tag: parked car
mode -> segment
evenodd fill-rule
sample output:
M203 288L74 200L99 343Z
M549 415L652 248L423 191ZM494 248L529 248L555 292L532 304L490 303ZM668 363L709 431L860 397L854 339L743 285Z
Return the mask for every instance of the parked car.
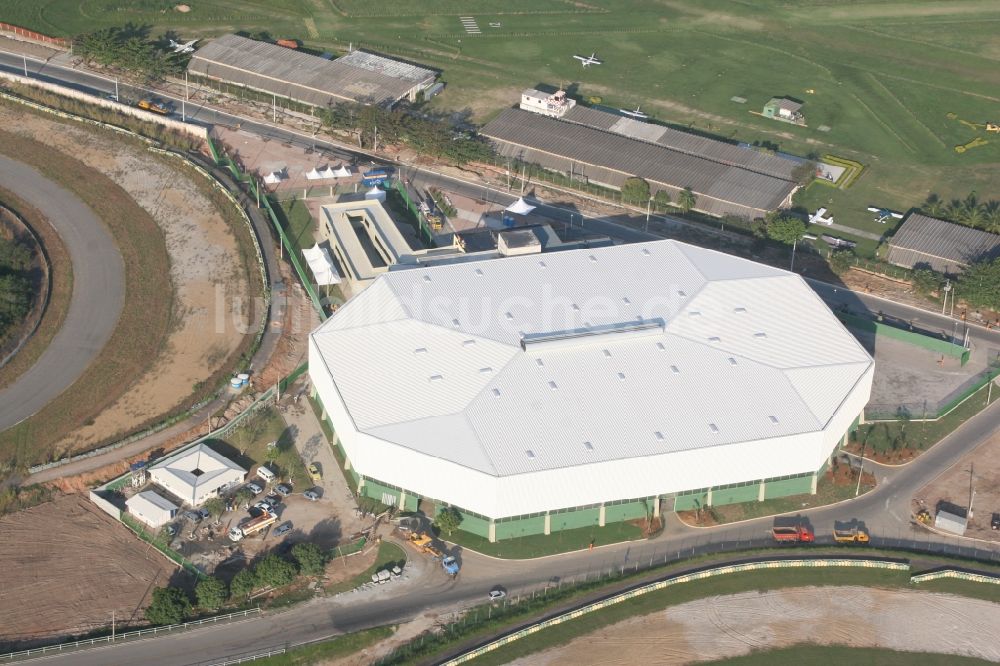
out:
M1000 513L994 512L991 518L991 526L992 530L1000 530Z
M287 533L291 530L293 526L290 521L284 523L274 530L274 536L281 536Z
M267 503L270 507L270 511L274 512L281 503L279 498L277 499L273 499L269 497L262 500L262 503Z
M195 523L200 522L202 517L199 511L193 510L188 510L183 513L183 517Z
M287 484L283 483L275 486L275 491L281 495L286 497L292 494L292 487Z
M311 489L304 492L303 495L305 498L311 501L317 501L320 496L315 490Z
M499 587L495 587L490 591L488 596L490 601L497 601L506 598L506 593L504 589Z
M206 509L202 508L197 508L199 509L195 509L195 510L199 515L201 520L208 518L211 514Z
M252 507L261 511L270 513L273 511L273 507L270 503L265 500L263 500L256 503L256 504Z
M276 493L272 492L267 495L264 500L270 503L275 506L281 503L282 500L281 496Z
M254 495L258 495L263 492L263 487L254 482L249 482L246 486Z
M316 462L309 463L308 470L310 475L313 481L318 483L322 481L322 475Z

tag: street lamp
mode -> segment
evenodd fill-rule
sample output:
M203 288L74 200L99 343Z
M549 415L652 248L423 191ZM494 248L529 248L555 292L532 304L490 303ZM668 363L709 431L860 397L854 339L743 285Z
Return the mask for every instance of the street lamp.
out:
M951 289L950 279L946 279L946 283L942 289L944 293L944 297L942 305L942 310L941 314L943 315L945 314L948 297L948 295Z

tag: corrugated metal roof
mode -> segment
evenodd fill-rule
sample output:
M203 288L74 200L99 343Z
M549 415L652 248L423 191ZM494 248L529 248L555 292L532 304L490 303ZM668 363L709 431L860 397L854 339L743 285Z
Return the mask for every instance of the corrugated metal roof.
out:
M566 171L574 164L574 170L596 181L618 186L629 176L638 176L674 192L689 186L698 196L697 209L718 214L720 210L747 217L759 217L779 207L796 187L792 182L656 144L516 109L507 109L482 129L481 133L498 144L502 154ZM539 152L549 156L540 163Z
M872 367L871 359L800 277L771 267L669 240L404 270L385 274L310 335L323 363L311 363L311 373L325 366L356 430L416 452L498 477L820 432L844 399Z
M225 35L209 42L194 53L187 68L191 73L231 82L319 106L345 101L358 101L379 104L398 100L408 95L413 88L429 85L437 77L434 71L365 52L356 52L332 61L269 43L252 40L235 35Z
M888 262L910 268L924 263L942 273L956 273L969 264L984 260L990 260L1000 255L1000 236L976 229L916 213L909 215L889 242Z

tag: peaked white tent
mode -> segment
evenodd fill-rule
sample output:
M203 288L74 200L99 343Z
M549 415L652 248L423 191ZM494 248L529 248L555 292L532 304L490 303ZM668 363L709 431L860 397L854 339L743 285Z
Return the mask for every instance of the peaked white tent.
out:
M323 179L324 177L321 172L319 172L315 167L305 174L308 180L316 180Z
M286 176L283 169L279 169L265 175L264 180L265 184L276 184L286 179Z
M352 171L346 166L343 165L334 171L334 177L339 178L349 177L352 175Z
M315 277L317 285L321 285L339 284L341 280L334 267L333 262L327 250L320 247L318 243L311 248L307 249L303 249L303 253L309 266Z
M526 215L532 212L536 207L529 204L522 198L519 199L506 208L505 211L513 214L522 215Z
M332 167L328 166L323 170L319 171L324 179L337 178L336 171Z
M377 187L373 187L371 190L366 192L365 197L366 200L377 200L383 203L386 199L386 192L382 190Z

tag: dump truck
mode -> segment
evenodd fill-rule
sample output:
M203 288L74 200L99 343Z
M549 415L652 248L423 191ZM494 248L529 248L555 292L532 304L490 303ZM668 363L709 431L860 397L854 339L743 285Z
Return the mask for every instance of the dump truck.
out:
M252 519L240 526L235 526L230 529L228 533L228 538L232 541L237 542L249 536L266 528L276 522L279 518L276 514L269 512L265 512L260 515Z
M801 543L813 542L815 538L813 530L807 526L800 526L782 527L772 527L772 535L775 541L782 542L803 542Z
M454 577L459 573L460 567L454 556L449 556L442 559L441 562L442 567L448 575Z
M861 544L869 542L870 538L867 532L862 529L855 528L843 530L834 529L833 534L834 540L838 543L857 543Z
M166 106L153 100L147 99L142 99L137 104L138 108L162 115L169 115L170 111Z

